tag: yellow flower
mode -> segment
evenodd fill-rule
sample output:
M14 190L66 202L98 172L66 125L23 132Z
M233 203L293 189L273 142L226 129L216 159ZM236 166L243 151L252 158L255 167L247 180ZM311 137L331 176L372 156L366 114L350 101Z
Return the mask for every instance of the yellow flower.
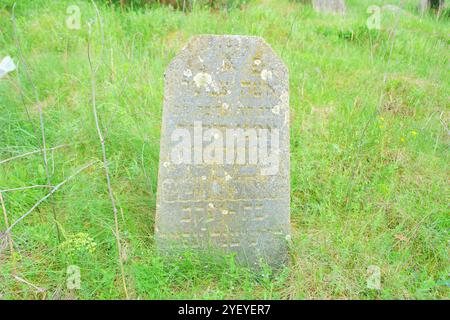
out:
M95 252L97 245L93 238L86 233L81 232L73 235L68 235L66 241L65 241L59 245L65 254L71 257L75 257L78 254L85 252L92 254Z
M400 140L403 144L405 142L405 138L403 137L401 137Z
M411 130L411 135L416 136L417 134L417 132L413 130L412 132Z

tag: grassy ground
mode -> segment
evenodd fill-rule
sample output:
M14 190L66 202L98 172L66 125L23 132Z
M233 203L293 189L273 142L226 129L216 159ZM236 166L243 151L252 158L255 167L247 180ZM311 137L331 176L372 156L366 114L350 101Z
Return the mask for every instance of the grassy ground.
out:
M217 12L198 8L187 14L164 7L123 11L100 3L99 9L105 25L105 49L102 54L98 29L94 28L93 41L94 60L100 63L97 79L97 101L110 164L112 186L121 212L119 216L126 281L130 298L270 298L274 299L333 298L392 299L449 298L448 232L450 224L448 212L448 135L449 107L448 18L438 20L431 15L420 18L411 0L398 20L388 12L383 12L380 31L366 29L367 6L387 3L382 1L348 0L348 15L344 18L318 15L300 2L254 0L240 9ZM154 252L153 236L164 69L190 36L203 33L256 35L264 37L285 62L290 70L291 120L291 214L293 230L290 265L276 275L266 271L255 275L234 265L231 258L217 264L189 254L178 261L165 261ZM31 80L27 78L24 66L0 81L0 160L39 149L39 106L43 110L47 146L69 145L48 154L52 184L60 183L88 161L101 160L101 153L91 109L89 67L87 57L88 20L95 18L95 11L89 1L34 0L18 2L15 10L18 35ZM114 219L100 162L77 175L13 229L14 255L7 248L0 251L0 299L97 298L125 298L118 261L114 231ZM40 153L0 164L0 189L47 184L45 169ZM42 188L3 193L10 224L50 191ZM19 53L11 22L12 0L0 0L0 58L10 54L18 62ZM66 28L67 6L79 5L82 25L80 31ZM79 266L81 273L81 290L69 290L66 285L69 265ZM368 268L373 265L381 270L381 290L367 288ZM57 238L53 210L63 234L60 245ZM0 230L7 228L2 215ZM33 82L39 99L36 103Z

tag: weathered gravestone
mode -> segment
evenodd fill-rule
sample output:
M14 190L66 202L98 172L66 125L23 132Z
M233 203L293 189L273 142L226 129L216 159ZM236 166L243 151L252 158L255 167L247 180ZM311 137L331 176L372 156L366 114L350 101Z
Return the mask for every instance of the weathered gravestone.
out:
M284 263L287 257L287 241L290 236L290 188L289 161L290 157L288 71L286 67L262 38L249 36L224 36L206 35L192 38L187 45L171 62L165 73L165 93L164 98L155 235L158 248L163 252L176 253L184 249L209 252L222 251L236 254L237 262L253 267L262 261L276 267Z
M431 9L436 9L438 12L439 15L445 8L445 0L419 0L419 10L422 14Z
M331 14L341 14L341 15L345 14L346 8L344 0L313 0L312 3L313 7L316 12Z

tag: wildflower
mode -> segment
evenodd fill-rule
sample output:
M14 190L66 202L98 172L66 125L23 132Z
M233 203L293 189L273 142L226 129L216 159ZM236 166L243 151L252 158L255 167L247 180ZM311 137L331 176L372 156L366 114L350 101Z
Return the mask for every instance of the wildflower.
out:
M417 132L413 130L412 132L411 130L411 135L415 137L417 134Z
M400 140L403 144L405 142L405 138L403 137L401 137Z
M68 236L66 241L63 242L60 246L63 252L68 256L73 257L81 253L87 253L92 254L95 252L97 244L95 242L92 237L83 232Z

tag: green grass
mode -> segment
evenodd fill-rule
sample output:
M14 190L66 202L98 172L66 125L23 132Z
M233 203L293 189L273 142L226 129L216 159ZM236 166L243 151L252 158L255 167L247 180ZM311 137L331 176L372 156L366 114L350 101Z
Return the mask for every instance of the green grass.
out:
M131 297L140 299L197 298L271 299L335 298L388 299L449 298L448 134L449 108L448 18L437 19L430 14L420 18L411 0L399 20L391 59L389 55L395 19L392 14L383 13L381 31L366 29L367 7L384 1L347 0L347 17L328 17L314 13L308 5L286 1L253 0L243 6L242 10L214 11L198 8L187 14L164 7L138 8L123 11L100 3L99 7L105 26L105 50L100 57L101 40L98 30L93 33L94 60L101 62L97 82L97 101L109 157L113 191L123 212L119 220L125 255L125 275ZM155 209L164 70L170 61L193 34L245 34L262 36L284 60L290 71L291 123L291 213L293 240L290 250L292 262L277 275L265 270L254 274L236 266L230 257L219 262L189 254L177 261L168 261L156 254L153 242L153 221ZM90 299L124 298L113 231L114 219L102 169L100 163L80 174L13 229L14 257L5 249L0 254L0 297L6 299L36 299L67 298ZM88 20L96 16L90 1L17 1L16 20L23 53L43 108L48 146L71 144L49 154L52 183L57 184L87 162L102 158L91 110L89 69L87 57ZM0 81L0 160L40 148L34 131L39 129L39 116L32 85L20 64L19 70ZM0 189L47 183L42 158L37 154L0 165ZM0 0L0 58L10 54L17 62L19 56L11 21L12 0ZM47 193L48 188L4 193L10 224ZM52 206L67 242L82 233L97 245L90 251L81 241L75 252L68 252L57 240ZM82 30L70 30L65 25L67 6L76 4L81 8ZM78 265L81 271L81 290L68 290L66 284L68 265ZM381 290L367 289L367 268L373 264L381 268ZM19 277L47 290L42 293L12 277L14 269ZM2 214L0 230L6 229ZM385 97L379 107L380 94Z

